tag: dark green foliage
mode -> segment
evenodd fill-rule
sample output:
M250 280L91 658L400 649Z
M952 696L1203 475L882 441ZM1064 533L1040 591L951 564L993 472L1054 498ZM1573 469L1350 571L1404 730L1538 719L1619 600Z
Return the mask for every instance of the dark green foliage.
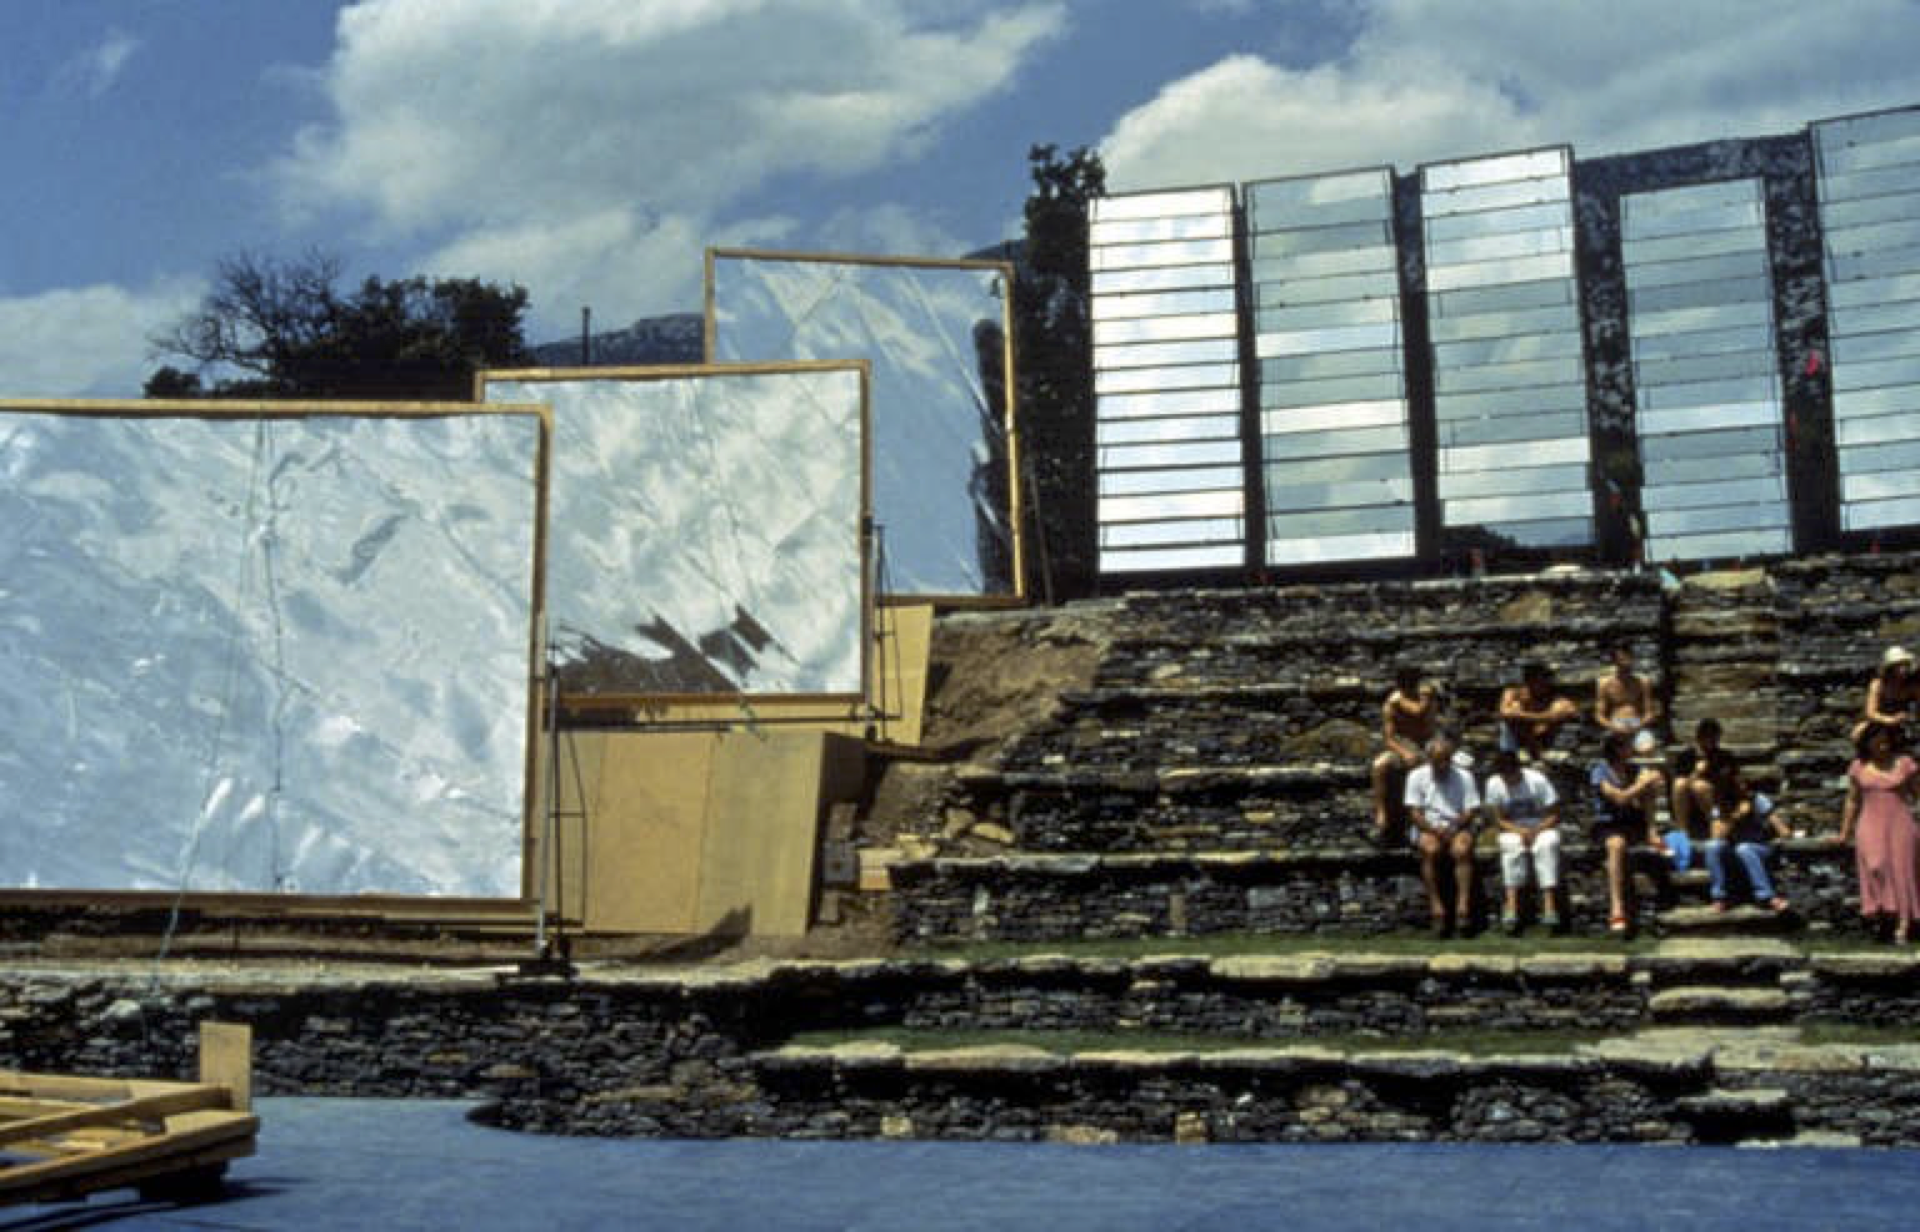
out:
M1043 599L1056 600L1093 593L1096 580L1094 460L1094 416L1087 231L1087 203L1105 193L1105 169L1096 151L1083 147L1062 156L1054 145L1035 145L1028 152L1033 187L1025 206L1025 246L1016 277L1015 318L1020 423L1030 481L1022 496L1029 502L1030 592Z
M220 262L213 288L195 311L153 342L159 352L192 360L199 372L184 372L168 365L155 372L145 387L149 397L367 398L425 400L470 398L476 368L527 363L521 320L529 299L523 287L501 288L475 279L368 278L350 292L339 291L340 262L317 253L286 262L244 254ZM208 369L234 374L203 385L202 376Z

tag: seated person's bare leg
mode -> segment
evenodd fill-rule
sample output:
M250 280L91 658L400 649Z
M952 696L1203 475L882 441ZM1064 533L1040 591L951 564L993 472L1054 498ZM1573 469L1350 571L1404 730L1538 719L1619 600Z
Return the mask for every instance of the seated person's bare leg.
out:
M1471 831L1462 831L1452 836L1452 849L1456 890L1456 920L1464 922L1470 919L1472 891L1475 882L1473 852L1473 835Z
M1373 823L1376 831L1383 834L1389 829L1390 821L1387 788L1389 777L1401 763L1399 756L1391 751L1383 751L1372 762L1371 774L1373 813Z
M1430 913L1436 921L1443 920L1446 914L1446 905L1439 886L1439 860L1445 840L1434 833L1422 832L1418 838L1422 881L1428 893Z
M1627 918L1626 903L1626 874L1628 847L1625 837L1616 833L1606 837L1606 866L1611 918Z

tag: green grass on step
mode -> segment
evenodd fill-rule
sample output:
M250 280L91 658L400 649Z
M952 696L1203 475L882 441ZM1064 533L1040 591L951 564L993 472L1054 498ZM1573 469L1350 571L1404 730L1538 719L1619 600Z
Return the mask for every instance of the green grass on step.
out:
M1812 1045L1826 1044L1871 1046L1920 1044L1920 1027L1889 1027L1837 1022L1815 1022L1801 1025L1801 1043Z
M792 1037L791 1044L814 1047L829 1047L854 1043L888 1043L910 1053L975 1047L1017 1045L1063 1055L1089 1051L1178 1052L1216 1052L1249 1048L1316 1047L1351 1054L1363 1052L1402 1052L1436 1050L1474 1055L1558 1054L1570 1051L1574 1046L1607 1038L1608 1032L1506 1031L1456 1031L1394 1036L1366 1034L1299 1036L1278 1039L1236 1035L1139 1031L943 1030L886 1027L861 1030L805 1032Z

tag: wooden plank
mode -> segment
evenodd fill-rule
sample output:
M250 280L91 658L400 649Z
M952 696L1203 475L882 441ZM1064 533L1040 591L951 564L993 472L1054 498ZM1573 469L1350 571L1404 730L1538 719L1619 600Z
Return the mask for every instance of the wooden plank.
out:
M41 1139L90 1127L123 1125L131 1121L159 1122L170 1116L205 1109L225 1109L229 1101L228 1092L217 1086L183 1086L130 1100L85 1109L56 1112L0 1125L0 1145Z
M251 1030L250 1025L204 1021L199 1024L199 1079L201 1083L226 1088L230 1097L227 1106L240 1112L251 1109Z
M7 1094L0 1096L0 1121L45 1115L52 1112L84 1109L95 1104L83 1101L64 1101L36 1099L28 1096Z
M707 825L705 804L718 735L710 733L605 732L576 734L576 742L595 739L605 746L595 754L601 766L597 797L589 806L588 864L584 898L568 895L568 904L579 906L586 928L594 932L684 934L696 931L700 858Z
M84 1156L70 1156L0 1169L0 1201L27 1201L37 1189L54 1188L72 1192L76 1183L86 1188L113 1188L151 1176L251 1154L260 1121L248 1112L206 1111L181 1117L181 1126L128 1145Z
M0 1073L0 1090L10 1095L91 1103L130 1098L131 1090L128 1080L12 1072Z
M696 932L726 935L804 936L809 922L820 821L826 734L803 732L728 733L716 747L706 806L706 835L701 855Z

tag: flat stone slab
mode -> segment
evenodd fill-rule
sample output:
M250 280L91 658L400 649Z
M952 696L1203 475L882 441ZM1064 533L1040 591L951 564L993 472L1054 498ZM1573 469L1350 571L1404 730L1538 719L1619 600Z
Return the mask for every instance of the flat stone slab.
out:
M1684 1113L1701 1116L1744 1116L1776 1114L1789 1110L1792 1103L1791 1092L1780 1088L1750 1088L1746 1089L1716 1089L1697 1095L1683 1097L1676 1101L1676 1107Z
M1910 978L1920 971L1920 951L1910 949L1873 952L1835 952L1810 954L1807 961L1810 970L1819 975L1848 978Z
M1071 1064L1070 1057L1034 1046L1014 1044L989 1045L907 1052L904 1057L905 1068L910 1071L947 1073L964 1072L990 1072L1031 1074L1057 1071Z
M1650 958L1657 961L1669 959L1688 962L1769 959L1797 962L1802 956L1801 952L1788 942L1774 938L1759 937L1705 938L1666 938L1656 945Z
M1655 1019L1702 1015L1760 1017L1785 1014L1791 1008L1791 998L1780 988L1715 986L1685 986L1666 989L1656 993L1649 999L1649 1010Z
M1859 1136L1828 1131L1805 1131L1786 1138L1770 1139L1751 1139L1735 1144L1738 1148L1756 1150L1805 1149L1852 1149L1861 1147L1863 1143Z
M1761 907L1742 904L1730 907L1724 912L1715 911L1711 906L1669 908L1658 913L1659 924L1663 929L1681 931L1693 930L1708 931L1737 929L1778 931L1787 927L1793 917L1791 911L1777 914Z

